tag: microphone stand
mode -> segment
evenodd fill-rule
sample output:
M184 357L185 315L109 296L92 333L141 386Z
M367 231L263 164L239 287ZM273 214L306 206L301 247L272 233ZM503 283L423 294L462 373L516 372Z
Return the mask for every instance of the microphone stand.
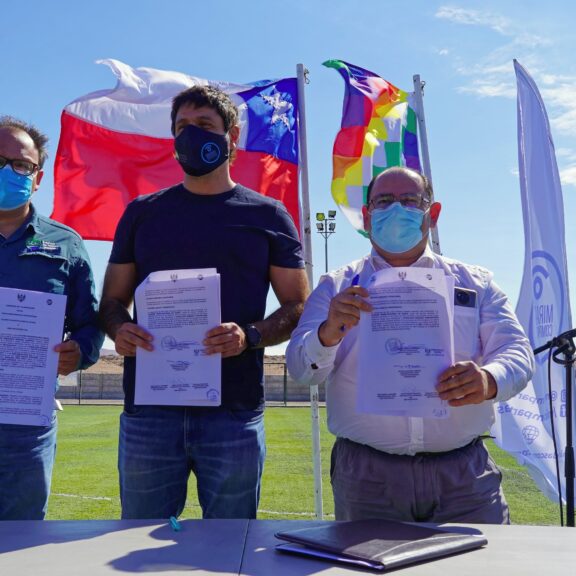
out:
M534 354L536 355L550 348L557 348L552 354L553 362L565 366L566 409L566 436L565 459L566 499L566 523L567 527L575 527L575 519L574 485L575 477L575 466L572 425L572 367L576 360L576 349L572 339L576 334L576 328L562 334L540 347L534 349ZM555 415L551 413L551 419ZM559 358L562 353L563 358Z

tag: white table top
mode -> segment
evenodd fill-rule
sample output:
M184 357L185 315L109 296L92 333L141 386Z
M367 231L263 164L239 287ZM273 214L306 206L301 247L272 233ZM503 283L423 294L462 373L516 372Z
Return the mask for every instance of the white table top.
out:
M154 521L86 521L0 522L0 575L5 576L86 576L124 573L153 573L165 576L194 572L194 576L213 575L280 576L308 576L314 574L334 576L365 572L321 561L289 556L275 552L274 532L314 525L310 521L270 520L183 520L181 532L174 532L166 522ZM576 572L576 529L555 527L475 525L461 528L481 530L488 538L486 548L399 570L403 574L425 574L429 576L537 576L574 576Z

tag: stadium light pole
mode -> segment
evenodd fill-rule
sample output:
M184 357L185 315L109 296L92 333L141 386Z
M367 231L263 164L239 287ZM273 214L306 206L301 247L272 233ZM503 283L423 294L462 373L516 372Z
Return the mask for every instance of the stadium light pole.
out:
M325 272L328 273L328 239L336 230L336 224L335 220L336 214L336 210L328 210L327 215L323 212L316 212L316 222L317 232L324 237L325 245Z

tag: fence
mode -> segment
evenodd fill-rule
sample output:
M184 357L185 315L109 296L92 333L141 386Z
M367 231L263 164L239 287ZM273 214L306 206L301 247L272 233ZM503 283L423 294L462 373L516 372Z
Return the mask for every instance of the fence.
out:
M122 403L124 398L122 383L122 374L106 373L97 373L90 371L78 371L75 379L69 377L61 383L56 396L62 403L91 404L107 404ZM264 377L265 399L267 404L284 405L296 402L301 403L309 402L310 395L308 386L299 384L288 375L285 362L264 362ZM320 385L319 397L321 402L325 400L324 385Z

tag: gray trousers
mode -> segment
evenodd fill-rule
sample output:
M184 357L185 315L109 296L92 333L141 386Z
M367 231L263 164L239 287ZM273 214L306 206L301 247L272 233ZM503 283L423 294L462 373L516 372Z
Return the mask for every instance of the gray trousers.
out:
M480 438L460 449L438 454L426 453L413 456L393 455L338 437L332 450L331 465L331 478L335 507L336 520L352 520L376 518L400 521L444 523L448 522L509 524L509 511L501 487L501 474Z

